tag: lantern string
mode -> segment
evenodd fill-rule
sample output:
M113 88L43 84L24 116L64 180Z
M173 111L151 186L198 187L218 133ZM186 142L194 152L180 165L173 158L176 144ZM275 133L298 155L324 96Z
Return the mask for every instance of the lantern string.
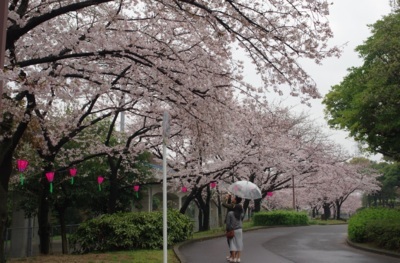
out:
M21 172L20 177L21 187L24 183L24 177L22 173Z
M51 181L50 184L50 193L53 193L53 185Z
M75 184L74 183L74 177L71 177L71 185Z
M99 191L101 191L101 185L100 184L98 185Z

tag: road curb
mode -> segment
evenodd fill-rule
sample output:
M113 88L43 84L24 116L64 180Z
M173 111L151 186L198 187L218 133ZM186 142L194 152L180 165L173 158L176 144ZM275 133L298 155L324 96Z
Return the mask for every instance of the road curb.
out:
M388 256L399 258L400 258L400 253L394 252L389 250L381 249L369 246L369 245L361 243L357 243L353 242L348 239L346 239L347 244L352 247L358 249L374 253L378 254L382 254Z

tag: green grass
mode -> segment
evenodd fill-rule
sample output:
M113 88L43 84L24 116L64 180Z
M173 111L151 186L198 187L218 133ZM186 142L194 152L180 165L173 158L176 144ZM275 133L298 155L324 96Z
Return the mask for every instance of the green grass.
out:
M343 220L325 220L315 219L311 219L310 221L309 219L309 224L312 225L332 225L343 224L347 224L347 222Z
M72 263L70 262L79 263L118 263L129 263L133 262L138 263L158 263L163 262L163 250L137 250L133 251L123 251L119 252L99 253L93 253L81 255L51 255L34 257L13 259L6 261L14 263L19 262L42 263L52 263L56 262L61 263ZM172 250L168 250L168 263L179 263L179 261Z
M132 252L134 260L134 261L130 260L125 262L128 263L134 262L137 263L158 263L163 261L163 250L140 250ZM173 251L172 250L168 250L168 262L173 263L178 263L180 262ZM124 263L125 261L123 262L120 263Z

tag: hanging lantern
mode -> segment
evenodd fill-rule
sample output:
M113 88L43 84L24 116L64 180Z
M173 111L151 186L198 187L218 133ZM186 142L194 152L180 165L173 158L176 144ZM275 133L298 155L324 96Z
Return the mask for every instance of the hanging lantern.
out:
M75 177L77 172L77 168L73 167L74 168L70 168L69 170L71 178L71 184L75 183L74 182L74 177Z
M133 189L136 194L137 199L138 198L138 194L140 187L139 185L135 185L134 184Z
M273 192L267 192L267 196L273 196Z
M46 177L48 181L50 184L50 193L54 192L53 191L53 185L52 183L54 179L54 172L46 172Z
M20 181L22 186L24 182L24 177L23 173L26 169L28 165L28 161L27 160L19 159L17 160L17 164L19 172L21 172L20 177Z
M211 189L214 189L216 187L217 183L214 181L213 180L210 184Z
M184 193L188 192L187 191L187 187L183 186L182 185L181 191Z
M101 191L101 184L103 183L104 179L104 177L100 176L99 175L97 179L99 191Z

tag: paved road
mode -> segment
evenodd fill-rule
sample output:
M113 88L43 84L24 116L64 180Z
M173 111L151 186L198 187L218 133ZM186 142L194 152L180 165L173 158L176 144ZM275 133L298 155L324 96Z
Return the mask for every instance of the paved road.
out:
M400 258L392 257L364 251L348 246L346 242L347 232L347 225L335 225L333 226L315 226L295 227L273 228L244 232L244 250L241 257L241 262L246 263L400 263ZM228 249L225 237L222 237L213 239L191 243L180 247L179 249L182 262L189 263L220 263L227 262L225 258L227 254Z

